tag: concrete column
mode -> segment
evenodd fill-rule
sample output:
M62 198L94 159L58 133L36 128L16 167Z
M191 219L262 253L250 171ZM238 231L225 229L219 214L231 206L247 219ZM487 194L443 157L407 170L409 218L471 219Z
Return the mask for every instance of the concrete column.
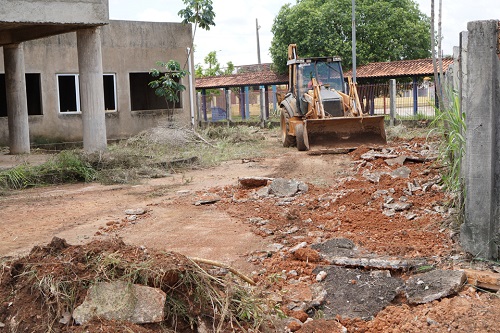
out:
M102 60L100 31L99 27L77 30L78 65L79 65L80 96L82 112L83 130L83 142L84 150L89 152L102 151L106 150L107 146L105 115Z
M260 102L259 100L260 108L260 119L261 127L264 127L267 120L265 104L266 103L265 96L265 88L261 86L259 90L260 90Z
M390 126L394 126L395 125L396 107L396 80L394 79L390 79L389 82L389 86L390 106Z
M465 203L465 220L462 225L460 238L463 249L476 257L498 260L499 256L500 240L500 61L497 54L498 40L498 20L489 21L477 21L468 23L468 33L467 78L464 82L465 91L463 108L466 115L466 155L464 159L466 196Z
M30 144L27 99L25 77L25 72L23 44L15 44L13 45L7 45L3 46L6 90L6 96L9 136L9 146L11 154L24 154L30 153Z
M226 111L226 116L227 120L232 121L231 106L231 90L228 88L226 88L225 93Z

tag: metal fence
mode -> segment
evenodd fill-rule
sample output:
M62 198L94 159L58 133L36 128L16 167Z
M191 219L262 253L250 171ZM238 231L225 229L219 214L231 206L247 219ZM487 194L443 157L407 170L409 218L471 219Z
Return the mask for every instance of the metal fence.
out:
M279 97L287 93L287 88L283 85L266 91L257 88L241 90L237 89L231 90L212 90L205 95L198 93L198 120L206 122L212 122L228 120L235 121L260 121L263 117L272 121L279 121ZM426 80L415 85L411 83L397 83L395 100L396 106L396 119L408 119L431 118L435 116L435 104L434 83ZM389 83L382 84L358 85L358 92L361 106L365 112L374 115L390 115L390 106Z
M415 85L412 83L397 83L395 100L396 106L396 118L431 118L435 116L435 96L434 83L429 81L424 81ZM364 112L377 115L390 113L390 102L389 83L385 84L362 85L358 86L358 94L360 98L360 102Z

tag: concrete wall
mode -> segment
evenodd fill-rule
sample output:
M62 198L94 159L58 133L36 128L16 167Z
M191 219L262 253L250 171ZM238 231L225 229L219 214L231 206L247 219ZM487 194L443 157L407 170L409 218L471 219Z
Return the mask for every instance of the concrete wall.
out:
M500 87L500 56L497 52L500 43L498 27L499 21L495 20L468 22L467 46L467 53L465 68L463 75L463 110L466 115L466 154L463 167L465 178L466 195L465 206L465 219L461 231L461 246L475 257L493 259L497 260L500 256Z
M108 6L108 0L2 0L0 7L0 22L48 23L69 24L77 24L77 23L98 25L107 23L109 19Z
M148 72L154 67L156 61L166 61L173 59L184 65L187 57L186 48L191 45L191 26L178 23L166 23L119 21L110 21L109 25L101 27L103 66L103 73L115 73L117 105L117 111L106 113L106 127L108 139L126 138L166 120L165 111L155 110L131 111L129 73ZM58 112L57 74L78 74L78 63L76 41L76 33L68 33L24 43L26 73L40 73L41 77L42 105L43 115L29 116L31 142L45 142L82 141L82 121L81 114L67 114ZM190 121L189 88L182 95L182 109L175 109L175 120L187 125ZM0 145L7 145L8 141L7 117L0 117ZM3 52L0 52L0 73L4 73L3 64ZM181 82L188 88L188 77Z

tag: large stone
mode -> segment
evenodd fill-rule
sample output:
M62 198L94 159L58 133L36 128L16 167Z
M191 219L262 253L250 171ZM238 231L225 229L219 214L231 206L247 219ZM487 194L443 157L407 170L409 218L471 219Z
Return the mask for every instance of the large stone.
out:
M322 309L325 319L334 319L338 316L352 318L360 318L367 319L372 318L380 311L390 304L404 286L404 282L399 278L389 277L385 275L373 276L370 272L365 270L344 268L335 266L326 266L322 267L318 267L312 272L316 274L323 269L327 274L326 278L318 284L326 291L325 305Z
M355 244L351 240L343 238L334 238L326 241L322 243L312 245L312 248L318 251L322 255L326 258L341 256L342 257L353 257L355 254Z
M409 303L414 304L421 304L426 303L457 293L466 281L466 275L464 271L434 270L427 273L416 275L406 281L406 295Z
M95 317L101 317L110 320L121 320L139 324L161 322L164 318L164 306L166 299L166 295L162 290L145 286L126 283L119 280L114 282L104 282L98 283L90 287L84 302L73 311L73 318L77 324L82 324L90 320Z
M294 179L276 178L269 187L269 194L273 194L279 197L290 197L294 196L298 192L306 192L308 188L307 189L307 185Z
M242 187L251 188L266 186L268 182L273 180L273 178L265 177L239 177L238 181Z

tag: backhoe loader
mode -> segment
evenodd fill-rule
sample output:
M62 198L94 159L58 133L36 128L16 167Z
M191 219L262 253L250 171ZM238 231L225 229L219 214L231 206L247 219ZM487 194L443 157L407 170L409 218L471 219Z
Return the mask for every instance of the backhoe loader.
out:
M281 124L282 142L285 147L296 146L299 151L322 149L354 147L363 144L386 144L386 137L384 123L384 116L371 116L363 113L357 93L356 84L349 79L346 87L341 66L341 59L337 57L326 57L298 58L296 44L290 44L288 48L289 90L280 104L281 112Z

